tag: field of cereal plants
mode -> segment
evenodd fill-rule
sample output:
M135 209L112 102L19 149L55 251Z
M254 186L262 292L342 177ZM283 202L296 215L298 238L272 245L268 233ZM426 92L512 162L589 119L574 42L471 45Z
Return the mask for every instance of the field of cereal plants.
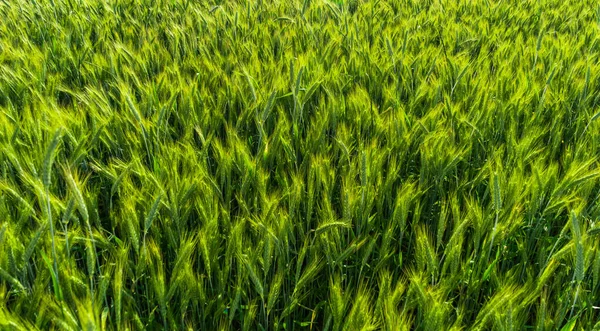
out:
M600 25L600 6L592 0L415 0L397 1L337 0L209 0L0 0L0 330L600 330Z

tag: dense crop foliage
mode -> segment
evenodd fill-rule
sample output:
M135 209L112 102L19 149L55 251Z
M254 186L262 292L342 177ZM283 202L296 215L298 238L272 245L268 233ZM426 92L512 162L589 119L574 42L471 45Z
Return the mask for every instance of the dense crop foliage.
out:
M49 1L3 0L0 11L0 328L9 330L58 329L139 330L143 329L246 330L516 330L593 329L600 318L600 122L600 8L592 0L482 1L411 0L407 1L327 1L57 0Z

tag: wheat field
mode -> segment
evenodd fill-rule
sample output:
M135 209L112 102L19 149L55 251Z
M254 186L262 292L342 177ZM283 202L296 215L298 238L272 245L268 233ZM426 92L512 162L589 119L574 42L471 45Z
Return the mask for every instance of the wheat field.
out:
M0 330L568 330L600 330L600 6L592 0L407 0L403 1L329 0L0 0Z

